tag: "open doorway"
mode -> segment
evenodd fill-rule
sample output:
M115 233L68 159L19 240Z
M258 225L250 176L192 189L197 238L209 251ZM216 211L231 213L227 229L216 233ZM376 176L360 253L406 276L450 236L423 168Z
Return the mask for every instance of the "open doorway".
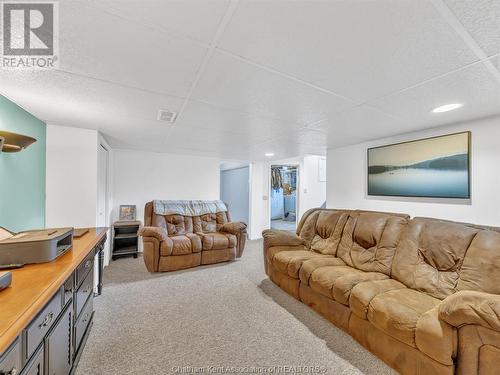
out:
M271 165L271 228L276 229L292 231L296 230L297 210L298 166L285 165Z

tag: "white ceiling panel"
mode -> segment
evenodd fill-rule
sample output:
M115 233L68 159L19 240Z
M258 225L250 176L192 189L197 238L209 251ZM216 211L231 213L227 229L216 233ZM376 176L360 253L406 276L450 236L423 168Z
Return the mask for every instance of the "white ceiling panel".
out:
M459 71L385 98L374 101L371 104L405 119L411 123L421 127L429 127L436 126L483 117L500 113L500 85L482 63L479 63ZM432 113L433 108L450 103L461 103L463 107L450 112L440 113Z
M496 0L445 0L445 2L450 9L485 53L489 56L500 53L500 1Z
M405 132L416 129L409 129L409 125L407 121L398 118L366 105L361 105L341 112L334 115L327 120L315 125L314 128L323 131L326 135L326 142L328 147L337 147L342 146L366 139L378 138L392 135L399 132Z
M146 132L157 129L164 129L168 123L156 121L158 108L180 111L183 100L173 97L149 93L144 91L126 88L100 81L57 71L31 71L17 72L0 70L0 85L7 97L14 101L46 122L62 125L99 129L111 135L125 128L136 129Z
M320 91L307 85L268 71L223 53L215 52L204 74L193 93L193 98L224 108L235 110L254 115L278 119L291 123L296 123L302 126L324 119L331 113L353 105L353 103L341 97Z
M296 123L284 122L272 118L253 116L237 111L229 110L193 100L191 100L187 105L182 115L176 123L176 127L195 129L199 128L211 130L215 132L225 132L243 135L251 142L261 142L274 137L281 133L296 130L300 127Z
M169 35L110 14L81 1L60 2L60 69L79 74L162 93L179 96L187 96L198 70L208 49L194 42L174 38Z
M411 1L392 0L380 1L353 1L349 0L331 1L252 1L242 0L220 43L221 48L266 65L358 101L362 101L396 91L478 60L451 27L442 19L430 2L425 0Z
M92 0L92 4L98 8L134 21L134 23L141 23L150 27L157 28L173 35L183 36L195 39L207 44L211 42L229 4L229 0L158 0L136 1L110 0Z
M324 154L326 149L435 126L500 114L500 0L388 0L380 1L240 0L235 7L228 0L60 0L60 71L0 71L0 92L49 124L97 129L103 133L113 147L218 157L222 159L267 160L264 153L273 151L275 160L307 154ZM156 120L159 108L181 113L175 126ZM449 113L431 114L433 107L453 102L463 103L464 107ZM489 65L478 61L483 55L475 43L491 58Z

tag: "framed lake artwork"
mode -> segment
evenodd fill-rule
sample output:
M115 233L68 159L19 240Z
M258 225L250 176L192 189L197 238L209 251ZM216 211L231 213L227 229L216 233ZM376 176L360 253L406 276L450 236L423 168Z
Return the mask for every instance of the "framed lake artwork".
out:
M467 132L457 133L367 149L368 161L368 195L381 196L414 197L470 199L470 165L471 133Z

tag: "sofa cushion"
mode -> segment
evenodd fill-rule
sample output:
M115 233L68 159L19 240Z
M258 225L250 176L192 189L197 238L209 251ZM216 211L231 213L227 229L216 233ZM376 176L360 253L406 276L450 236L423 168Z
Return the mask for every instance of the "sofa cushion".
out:
M307 251L307 249L304 245L300 245L298 246L273 246L269 247L265 253L266 258L268 263L272 264L274 257L279 253L285 251L298 251L300 250Z
M314 236L311 241L310 246L311 250L324 254L334 255L335 256L337 252L337 248L341 239L343 230L348 217L348 213L343 211L335 210L321 210L318 215L316 222L316 228Z
M337 256L341 258L347 264L360 270L374 272L380 272L390 276L393 258L402 233L408 222L408 217L404 215L361 211L351 212L344 228L341 241L337 251Z
M299 279L299 271L304 261L311 259L330 257L331 256L316 253L312 251L304 250L299 250L297 251L283 251L276 254L273 259L273 266L279 271L287 275L296 279Z
M302 238L304 242L305 246L309 248L312 240L316 234L316 223L321 210L316 209L310 209L303 215L297 227L296 234Z
M219 250L236 247L237 240L236 236L232 234L223 232L214 232L212 233L196 233L201 237L202 245L202 250Z
M457 223L442 221L434 219L416 218L411 220L395 254L392 270L392 277L405 284L410 288L422 291L436 298L443 299L457 291L457 284L464 257L479 229Z
M500 269L500 234L497 228L494 230L486 229L479 232L474 238L466 253L459 275L457 290L472 290L495 294L500 294L500 272L497 271Z
M415 341L415 334L417 327L417 323L423 314L437 306L440 302L440 300L429 295L409 288L404 288L385 292L377 295L370 302L367 315L368 319L374 326L396 339L413 347L417 347Z
M371 301L378 295L387 291L406 288L405 285L393 279L387 279L383 280L367 281L358 284L352 288L349 300L349 305L353 313L363 319L367 319L368 307Z
M229 222L229 218L227 212L220 212L216 213L209 213L198 216L193 217L193 231L196 232L209 233L218 232L225 223Z
M318 257L312 258L303 262L299 272L299 278L304 284L309 285L310 276L317 268L327 266L345 266L346 264L339 258L331 256L325 257Z
M334 299L338 302L343 304L348 305L350 292L355 285L363 281L373 280L388 279L387 275L381 273L371 272L364 272L348 266L324 266L316 269L311 275L309 280L309 284L312 289L325 296Z
M180 236L171 236L172 242L173 242L172 255L181 255L190 254L193 252L192 249L191 239L186 236L182 235ZM170 255L168 254L164 254L162 251L161 255Z
M166 227L169 235L173 236L183 235L187 233L193 233L193 221L192 217L185 216L179 215L165 215Z

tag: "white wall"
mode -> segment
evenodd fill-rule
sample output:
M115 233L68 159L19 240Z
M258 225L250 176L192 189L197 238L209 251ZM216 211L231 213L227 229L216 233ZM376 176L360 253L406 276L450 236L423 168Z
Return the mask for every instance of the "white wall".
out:
M219 168L220 160L215 158L126 150L115 150L113 152L113 172L112 191L113 201L112 216L115 221L119 218L119 205L136 205L137 211L137 219L144 222L144 207L147 202L156 199L174 200L181 199L201 199L214 200L220 198L220 172Z
M255 162L250 165L250 210L249 229L248 231L250 240L262 238L261 232L265 229L269 229L269 217L270 213L269 200L270 172L270 163L266 162Z
M47 125L46 192L46 227L63 227L67 226L80 227L92 227L96 225L97 188L97 157L98 131L53 125Z
M342 148L328 150L327 163L327 207L365 209L407 213L413 216L426 216L487 225L500 226L500 118L491 118L482 120L383 139ZM471 187L472 197L471 201L455 200L406 198L390 198L368 197L366 193L366 184L367 165L366 156L367 148L371 147L462 131L470 130L472 134L472 164Z
M106 218L103 223L99 218L98 213L98 149L102 143L108 150L111 159L112 150L98 131L57 125L47 125L46 184L46 227L66 227L70 226L78 228L86 227L105 226L111 227L110 212L111 207L110 182L110 177L112 173L112 164L108 163L108 206L105 214ZM110 239L111 231L108 231L108 239L105 244L105 265L109 264L110 252Z
M299 199L300 203L299 218L303 215L304 212L311 208L320 207L326 200L326 181L319 181L319 169L320 159L325 157L313 155L304 156L303 162L301 184L301 189Z
M242 221L248 224L249 214L249 166L226 170L221 170L220 175L220 199L227 203L230 209L231 220L236 221Z

